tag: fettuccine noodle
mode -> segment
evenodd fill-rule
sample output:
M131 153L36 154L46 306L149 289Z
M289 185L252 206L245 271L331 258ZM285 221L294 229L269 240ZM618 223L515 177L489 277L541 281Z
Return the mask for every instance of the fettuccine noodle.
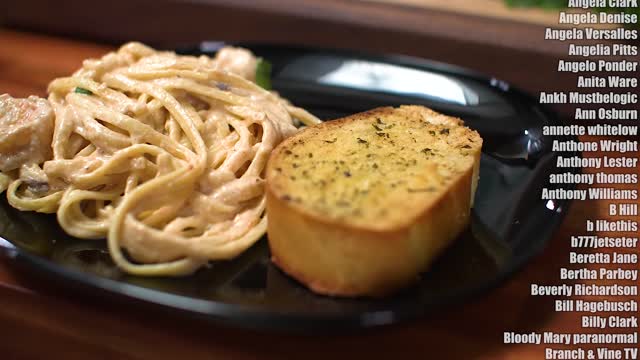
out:
M40 164L23 165L19 172L0 173L0 190L6 189L9 203L16 208L56 214L60 224L67 233L82 239L107 239L109 251L115 263L126 272L139 275L181 275L190 273L211 260L233 258L254 244L266 231L265 197L263 172L270 152L279 142L296 131L296 119L307 125L319 122L315 117L252 82L255 71L255 58L247 50L231 48L222 49L216 58L183 56L170 52L159 52L138 43L130 43L98 60L86 60L81 68L70 77L55 79L49 86L49 101L55 113L52 147L52 159Z

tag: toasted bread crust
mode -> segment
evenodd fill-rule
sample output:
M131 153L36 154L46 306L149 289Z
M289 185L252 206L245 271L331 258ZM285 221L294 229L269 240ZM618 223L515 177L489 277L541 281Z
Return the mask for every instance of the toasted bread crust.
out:
M398 110L391 108L380 108L306 129L279 145L273 152L267 168L267 185L268 239L274 263L285 272L318 293L336 296L383 296L415 281L443 249L460 234L469 220L474 180L480 155L479 149L473 156L473 164L454 176L448 183L447 190L435 195L418 210L411 218L380 228L350 222L314 211L306 204L283 199L283 190L277 180L278 173L275 169L281 164L282 152L286 152L295 141L327 132L335 131L352 122L393 115ZM462 120L445 116L421 107L411 107L403 110L412 117L434 117L438 124L449 126L462 126Z

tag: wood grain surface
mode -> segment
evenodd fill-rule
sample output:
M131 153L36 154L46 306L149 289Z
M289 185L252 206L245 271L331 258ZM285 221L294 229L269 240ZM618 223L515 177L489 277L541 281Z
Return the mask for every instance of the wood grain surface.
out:
M135 0L113 0L88 3L84 0L64 0L64 6L49 0L20 0L6 3L4 13L0 10L0 24L16 28L78 39L86 39L115 45L136 39L157 47L172 48L190 45L203 40L248 41L310 45L332 48L358 49L382 53L406 54L455 64L489 74L531 92L576 89L575 76L557 76L556 71L558 58L566 58L568 42L544 40L544 33L547 25L523 20L507 11L495 0ZM565 106L558 109L569 112L572 106Z
M531 360L544 358L544 346L502 345L502 331L535 332L590 332L598 330L580 329L580 313L553 312L553 298L529 296L530 283L552 284L559 282L558 269L568 265L569 239L571 235L584 233L585 219L612 219L607 214L607 202L586 201L573 203L561 227L543 253L502 286L483 297L428 318L389 327L347 334L291 335L242 330L177 317L142 306L127 307L99 297L80 296L56 286L27 276L27 272L4 259L0 259L0 356L4 359L24 358L107 359L328 359L337 357L375 359L401 358L435 359L490 359ZM0 34L0 93L9 93L14 96L45 95L48 82L55 77L70 73L79 67L83 58L100 56L113 47L62 38L4 30ZM458 64L469 63L468 59L442 53L440 58ZM540 90L532 81L528 88ZM484 69L499 72L499 67Z
M484 0L480 1L460 0L359 0L366 2L377 2L385 4L406 5L422 9L432 9L482 17L498 20L515 21L559 28L566 28L574 26L569 24L558 24L559 13L557 9L543 9L536 7L509 7L504 0ZM604 24L597 24L596 27L601 28L614 28L618 25ZM579 9L571 9L570 12L575 13L583 13L587 10Z

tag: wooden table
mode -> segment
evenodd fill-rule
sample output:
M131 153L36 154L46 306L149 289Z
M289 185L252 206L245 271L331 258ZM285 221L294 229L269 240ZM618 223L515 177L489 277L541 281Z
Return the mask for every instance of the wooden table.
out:
M544 346L502 345L502 331L535 332L553 331L566 332L590 331L579 329L580 314L553 312L553 299L529 296L530 283L559 283L558 269L568 264L569 236L584 232L585 218L608 218L605 202L574 202L564 222L542 255L533 260L527 267L502 286L484 297L429 318L394 326L351 334L302 336L247 331L176 318L159 312L146 312L108 303L103 300L78 297L27 277L11 263L0 259L0 353L3 359L24 358L42 358L64 354L65 359L111 358L116 359L134 358L155 359L163 358L204 359L329 359L338 355L351 358L492 359L532 360L544 358ZM112 47L66 39L4 30L0 32L0 93L8 92L14 96L44 95L48 82L55 77L71 73L85 58L99 56Z

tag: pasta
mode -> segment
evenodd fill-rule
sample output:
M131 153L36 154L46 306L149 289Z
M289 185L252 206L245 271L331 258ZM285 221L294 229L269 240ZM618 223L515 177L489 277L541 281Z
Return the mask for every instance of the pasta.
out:
M266 232L266 222L263 172L270 152L279 142L295 132L297 120L307 125L319 122L314 116L252 82L257 60L248 50L224 47L215 58L183 56L170 52L159 52L139 43L129 43L97 60L86 60L81 69L69 77L55 79L49 86L49 102L55 114L51 146L52 158L40 164L23 164L20 169L0 172L0 190L6 190L9 203L18 209L57 214L58 222L67 233L82 239L107 239L109 251L115 263L127 273L152 276L189 274L211 260L233 258L254 244Z

